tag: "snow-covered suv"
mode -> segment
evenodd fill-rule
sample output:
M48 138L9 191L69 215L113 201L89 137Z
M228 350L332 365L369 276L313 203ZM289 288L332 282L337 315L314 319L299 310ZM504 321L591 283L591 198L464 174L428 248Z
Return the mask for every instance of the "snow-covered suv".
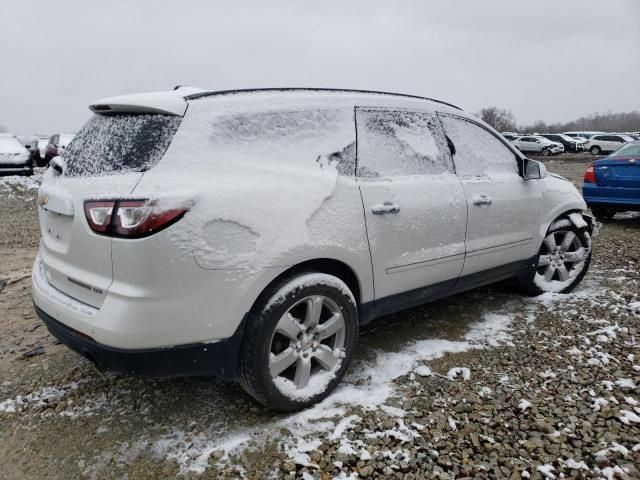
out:
M579 192L566 180L546 172L544 166L523 156L485 123L449 104L415 96L358 91L294 89L212 92L181 88L174 91L115 97L90 104L94 115L44 176L38 199L42 238L33 270L33 299L38 314L57 338L105 369L151 375L211 374L239 381L246 391L266 405L285 411L305 407L325 397L339 383L353 355L360 326L379 316L493 282L514 277L530 293L570 291L586 273L591 257L591 218L582 214L586 206Z

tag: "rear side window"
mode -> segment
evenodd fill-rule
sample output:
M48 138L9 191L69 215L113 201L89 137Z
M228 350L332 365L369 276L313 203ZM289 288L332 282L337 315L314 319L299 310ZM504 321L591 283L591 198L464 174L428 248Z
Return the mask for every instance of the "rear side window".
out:
M515 153L489 131L478 125L463 118L444 114L440 114L447 135L455 147L454 161L457 173L462 176L486 176L506 174L513 174L518 175L518 165ZM536 141L528 137L522 141Z
M358 175L366 177L388 177L414 175L432 175L446 173L453 173L453 165L447 155L448 147L443 131L435 115L427 112L358 108L356 112L357 126Z
M69 176L89 176L132 172L133 171L146 171L158 163L171 142L181 122L182 117L156 114L127 114L111 116L96 115L90 119L74 138L63 153L65 164L64 175Z
M310 108L305 110L235 113L231 115L221 114L213 120L210 135L218 158L253 160L259 163L269 162L276 159L299 166L313 164L321 166L325 160L334 165L340 174L353 176L355 168L355 135L352 109L316 109Z

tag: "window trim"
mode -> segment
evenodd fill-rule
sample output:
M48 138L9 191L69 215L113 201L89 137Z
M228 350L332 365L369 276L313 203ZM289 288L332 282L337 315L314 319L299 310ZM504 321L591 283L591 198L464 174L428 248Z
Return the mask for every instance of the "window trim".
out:
M358 111L392 112L405 113L428 114L439 123L443 130L447 148L440 151L451 168L453 174L457 174L455 164L452 153L448 144L451 141L446 134L444 127L438 116L438 112L434 110L419 109L397 106L392 106L388 107L382 106L376 106L354 105L354 121L356 137L355 154L355 179L372 179L369 177L359 175L359 163L360 159L358 130ZM398 178L410 175L402 175L400 176L382 176L378 178ZM412 176L431 176L434 174L417 174Z
M514 154L517 166L518 174L520 177L524 178L523 171L524 160L526 157L517 149L498 134L477 121L471 118L446 112L435 111L438 117L445 116L464 121L475 125L479 127L492 135L510 151ZM446 135L447 132L443 122L442 125ZM455 160L452 158L454 165L455 167Z

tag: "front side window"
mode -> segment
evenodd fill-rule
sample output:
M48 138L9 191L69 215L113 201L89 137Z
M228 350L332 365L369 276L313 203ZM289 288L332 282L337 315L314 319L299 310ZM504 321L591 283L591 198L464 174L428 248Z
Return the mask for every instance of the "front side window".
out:
M158 163L171 142L183 117L155 114L119 114L107 116L96 115L90 119L69 144L62 155L65 163L64 172L65 176L90 176L148 170Z
M494 135L484 128L464 118L446 114L439 114L443 123L447 137L451 140L455 148L454 161L457 173L462 176L488 176L502 174L511 174L518 175L518 167L516 154Z
M435 115L427 112L366 108L356 109L357 131L358 175L368 177L390 177L414 175L434 175L454 172L453 165L448 155L447 140Z

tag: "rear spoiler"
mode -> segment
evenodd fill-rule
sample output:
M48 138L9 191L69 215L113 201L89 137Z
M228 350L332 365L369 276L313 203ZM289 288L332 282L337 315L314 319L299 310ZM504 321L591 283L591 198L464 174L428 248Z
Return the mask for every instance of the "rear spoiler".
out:
M185 97L192 94L202 91L203 90L192 87L179 87L174 90L134 94L111 97L102 99L92 102L89 106L90 110L97 114L108 115L123 113L131 113L136 114L151 113L180 116L184 116L188 105Z

